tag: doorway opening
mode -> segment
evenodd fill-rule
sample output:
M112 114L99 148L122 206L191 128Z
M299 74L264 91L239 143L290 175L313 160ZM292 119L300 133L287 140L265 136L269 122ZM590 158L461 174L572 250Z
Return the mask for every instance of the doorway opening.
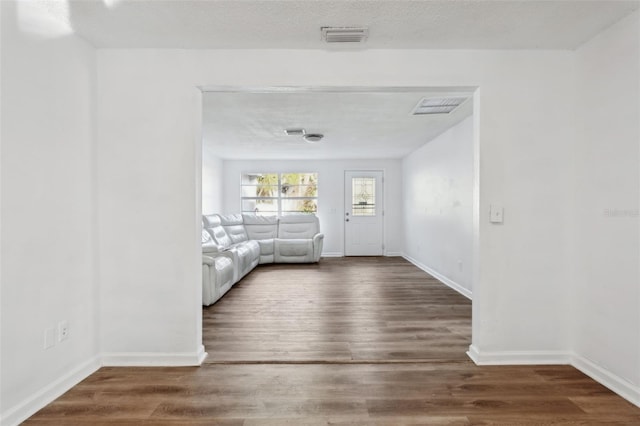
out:
M314 172L318 177L317 213L325 239L324 257L363 256L400 256L471 300L471 289L477 292L479 232L478 104L477 87L204 87L203 91L203 201L203 213L236 213L242 211L242 190L241 177L243 172L285 173ZM460 189L456 179L433 175L420 168L420 161L411 162L410 155L465 122L472 123L467 133L469 157L465 200L447 198L448 189ZM432 235L424 235L427 229L450 214L458 214L461 206L466 207L465 228L469 256L464 258L456 253L451 241L442 240L442 249L454 259L455 271L467 273L469 285L456 287L455 279L423 259L428 244L433 243ZM460 97L465 99L453 115L417 114L413 111L431 97ZM287 133L291 129L301 129L308 133L323 133L323 140L312 145ZM438 198L436 204L422 204L422 197ZM218 350L214 344L206 348L209 352ZM472 317L473 324L480 319Z

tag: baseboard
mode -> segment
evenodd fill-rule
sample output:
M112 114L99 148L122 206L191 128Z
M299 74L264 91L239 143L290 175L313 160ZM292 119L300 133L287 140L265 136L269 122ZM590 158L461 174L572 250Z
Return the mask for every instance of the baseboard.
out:
M96 371L101 367L100 357L97 356L85 362L59 378L20 403L16 406L7 410L0 415L0 424L7 426L17 425L24 421L28 418L66 392L81 381Z
M440 281L444 284L466 297L471 300L472 298L472 292L464 287L441 274L409 256L405 254L402 254L402 257L408 261L429 274Z
M336 257L344 257L344 253L340 252L323 252L321 255L321 257L329 257L327 258Z
M476 365L570 365L640 408L640 386L635 385L606 369L599 366L586 358L571 352L559 351L514 351L482 352L475 345L470 345L467 354Z
M574 354L571 356L571 365L585 374L635 405L640 407L640 386L635 385L606 369L601 367L584 357Z
M325 252L320 256L323 257L331 258L338 257L345 257L344 253L342 252ZM404 256L402 252L388 252L384 254L384 256L389 257L400 257Z
M467 354L476 365L567 365L571 363L571 353L563 351L509 351L481 352L475 345L470 345L469 350Z
M201 365L207 355L202 344L197 352L189 353L150 353L146 352L140 353L106 353L102 355L102 365L111 367L132 366L136 367L157 366L169 367L188 366L197 366Z

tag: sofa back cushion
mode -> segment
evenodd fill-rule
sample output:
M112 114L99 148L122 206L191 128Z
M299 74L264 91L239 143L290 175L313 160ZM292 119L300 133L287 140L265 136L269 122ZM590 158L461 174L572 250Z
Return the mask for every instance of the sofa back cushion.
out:
M312 239L319 231L319 222L317 217L312 214L295 214L293 215L286 215L279 218L278 233L278 238L285 239Z
M227 234L221 223L220 217L217 215L204 215L203 218L205 228L212 237L215 242L224 249L229 248L232 244L232 240Z
M213 243L213 239L212 239L211 235L206 229L202 229L202 245Z
M248 213L242 213L244 226L250 240L264 240L276 238L277 234L278 222L277 216L260 216Z
M218 215L222 226L231 240L235 244L249 240L243 224L243 218L241 214L230 214L228 215Z

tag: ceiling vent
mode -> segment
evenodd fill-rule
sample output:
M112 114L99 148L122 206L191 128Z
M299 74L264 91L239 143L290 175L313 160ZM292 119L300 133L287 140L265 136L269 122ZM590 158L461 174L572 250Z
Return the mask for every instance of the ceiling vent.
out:
M431 97L429 98L423 98L416 106L413 110L412 114L415 115L440 114L448 114L452 112L468 99L467 97Z
M286 135L293 136L304 136L306 132L305 129L302 129L296 128L294 129L285 129L284 131Z
M322 27L321 30L323 40L328 43L360 43L367 40L369 30L365 27Z

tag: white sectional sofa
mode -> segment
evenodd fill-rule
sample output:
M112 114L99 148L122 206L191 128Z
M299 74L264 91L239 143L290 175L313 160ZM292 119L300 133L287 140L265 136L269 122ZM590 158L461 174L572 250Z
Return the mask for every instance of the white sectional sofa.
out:
M203 305L208 306L216 301L241 279L259 264L272 263L314 263L319 261L322 251L324 235L319 232L319 222L317 216L310 214L301 214L281 216L262 216L242 214L219 215L203 215L203 236L202 240L203 260Z

